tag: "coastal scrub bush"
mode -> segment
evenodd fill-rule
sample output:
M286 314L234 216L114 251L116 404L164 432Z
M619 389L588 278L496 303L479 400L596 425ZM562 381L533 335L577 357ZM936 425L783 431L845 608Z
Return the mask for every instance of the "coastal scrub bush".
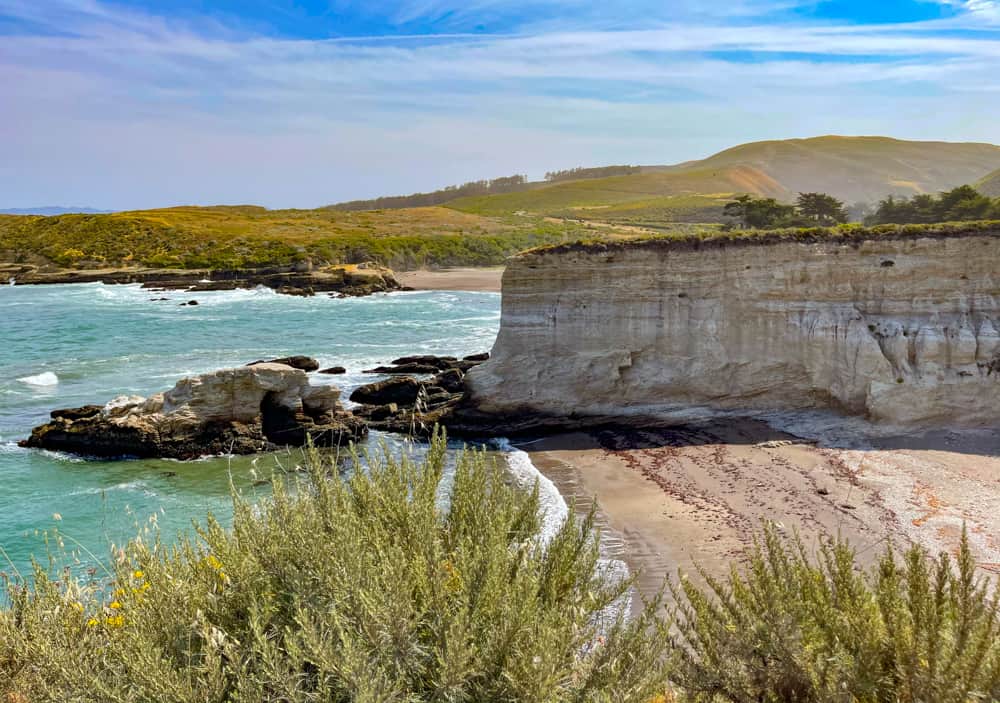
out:
M504 474L481 452L463 452L451 477L446 476L445 442L439 435L421 464L384 455L343 477L332 475L333 464L311 452L307 477L291 491L276 481L273 501L257 507L237 498L231 530L210 519L197 538L172 547L136 541L118 554L112 579L97 586L82 586L69 578L51 579L38 567L33 589L11 588L11 608L0 613L0 700L209 702L214 701L648 701L664 694L668 640L654 601L630 620L623 611L632 582L611 576L600 561L592 516L568 519L551 540L544 540L538 494L506 484Z
M708 577L705 591L687 579L672 587L678 604L676 659L672 677L694 702L842 702L959 703L1000 700L1000 622L996 586L975 576L975 564L964 533L957 558L929 559L923 549L913 546L899 560L890 550L868 574L858 569L855 552L842 540L824 546L813 561L799 540L789 543L768 526L743 575L735 569L726 581Z

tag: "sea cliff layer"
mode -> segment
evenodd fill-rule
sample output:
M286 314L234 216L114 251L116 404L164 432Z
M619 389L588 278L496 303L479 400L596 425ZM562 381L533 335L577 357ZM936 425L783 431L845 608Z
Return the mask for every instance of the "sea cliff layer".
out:
M467 374L469 417L519 427L660 414L676 409L696 406L730 410L831 409L890 425L994 425L1000 417L1000 233L999 225L962 230L815 233L806 235L670 240L565 246L525 253L511 261L504 275L501 328L490 361Z

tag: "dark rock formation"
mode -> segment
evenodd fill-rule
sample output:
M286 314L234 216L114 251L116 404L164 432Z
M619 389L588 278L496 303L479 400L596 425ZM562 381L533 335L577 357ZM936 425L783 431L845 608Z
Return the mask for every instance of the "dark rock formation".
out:
M489 353L470 356L460 360L455 357L426 355L402 357L391 362L392 366L378 368L376 372L398 374L407 371L424 375L436 374L429 379L419 380L410 376L398 376L359 388L351 395L351 400L362 405L353 411L356 416L364 418L372 429L408 434L427 435L437 423L450 427L453 414L462 407L465 397L464 377L467 370L487 360Z
M93 406L52 412L52 421L33 430L30 438L20 443L24 446L71 452L84 455L108 457L134 456L191 459L204 455L225 453L248 454L286 445L304 445L308 439L318 446L330 446L361 438L368 432L364 422L344 410L339 402L339 390L331 386L311 386L304 371L284 365L263 363L182 379L172 390L149 397L118 397L103 407Z
M399 377L361 386L350 395L350 401L365 405L385 405L393 403L403 406L413 406L423 385L412 377Z
M308 372L317 371L320 366L319 362L315 359L311 357L300 355L292 355L294 356L285 357L269 360L257 360L246 365L251 366L262 364L279 364Z
M341 366L334 366L328 368L319 370L318 373L322 374L333 375L341 375L346 373L346 368Z
M103 406L95 405L88 405L76 408L60 409L51 411L49 416L53 419L63 418L69 420L76 420L94 416L98 414L103 410Z
M34 265L11 268L11 276L18 285L99 282L110 284L141 283L144 288L160 290L211 291L251 288L264 286L285 294L309 296L319 292L328 292L350 297L397 290L401 288L392 271L374 264L366 263L355 266L339 265L317 268L302 262L294 265L224 270L198 269L156 269L134 268L94 270L77 269L65 270L44 270Z
M423 355L407 356L393 360L389 366L381 366L363 371L363 373L388 374L430 374L451 369L456 369L464 372L485 361L489 358L489 352L470 356L460 360L455 357L449 356Z

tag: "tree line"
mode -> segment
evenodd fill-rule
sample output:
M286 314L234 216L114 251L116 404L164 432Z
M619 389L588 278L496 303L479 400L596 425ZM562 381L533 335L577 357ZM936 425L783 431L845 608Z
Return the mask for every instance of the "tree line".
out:
M795 204L782 203L773 198L758 198L748 195L741 196L725 205L723 214L734 221L730 226L736 226L743 229L766 229L791 227L831 226L849 221L844 203L830 195L822 193L800 193Z
M873 212L864 220L866 225L889 224L913 224L958 221L987 220L1000 219L1000 198L995 199L984 195L971 186L965 185L941 193L937 196L926 194L917 195L910 198L890 196L880 201Z
M480 196L514 192L526 189L529 183L526 175L517 174L493 179L472 181L459 185L452 185L436 191L399 196L380 197L375 199L350 201L330 206L332 209L354 211L384 209L396 209L439 205L461 197Z
M599 178L637 174L641 171L641 167L628 165L612 165L612 166L588 168L579 167L571 169L553 171L545 173L545 180L548 182L557 182L571 180Z
M350 211L385 209L397 209L440 205L459 198L492 195L524 191L533 186L526 175L518 174L510 176L472 181L458 185L449 186L435 191L396 196L388 196L371 199L349 201L328 206L332 209ZM635 174L641 171L640 166L614 165L603 167L587 168L579 167L566 170L552 171L545 173L545 182L554 183L568 180L591 179Z
M851 220L861 221L868 226L884 224L913 224L1000 219L1000 198L994 199L980 193L973 186L965 185L936 195L922 194L908 198L889 195L873 208L858 203L849 208L841 201L826 193L799 193L795 204L782 203L773 198L759 198L749 195L743 195L726 204L722 213L731 220L729 226L744 229L769 229L793 227L832 226Z

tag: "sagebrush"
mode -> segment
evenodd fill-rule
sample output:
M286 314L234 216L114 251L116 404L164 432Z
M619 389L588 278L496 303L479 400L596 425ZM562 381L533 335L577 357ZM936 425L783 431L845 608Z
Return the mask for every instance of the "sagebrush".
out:
M623 606L631 582L612 577L601 564L591 518L568 521L549 543L541 543L538 495L506 485L503 473L477 451L461 454L448 493L443 493L445 443L438 437L423 464L382 456L343 480L329 476L330 464L313 455L307 481L291 493L277 483L273 501L261 510L237 499L231 531L210 519L199 538L170 548L136 542L121 554L114 581L105 589L83 591L71 582L51 580L39 570L34 591L16 590L11 611L0 615L0 692L34 701L147 701L187 703L220 701L646 701L667 689L663 659L668 645L653 602L636 618L627 620Z

